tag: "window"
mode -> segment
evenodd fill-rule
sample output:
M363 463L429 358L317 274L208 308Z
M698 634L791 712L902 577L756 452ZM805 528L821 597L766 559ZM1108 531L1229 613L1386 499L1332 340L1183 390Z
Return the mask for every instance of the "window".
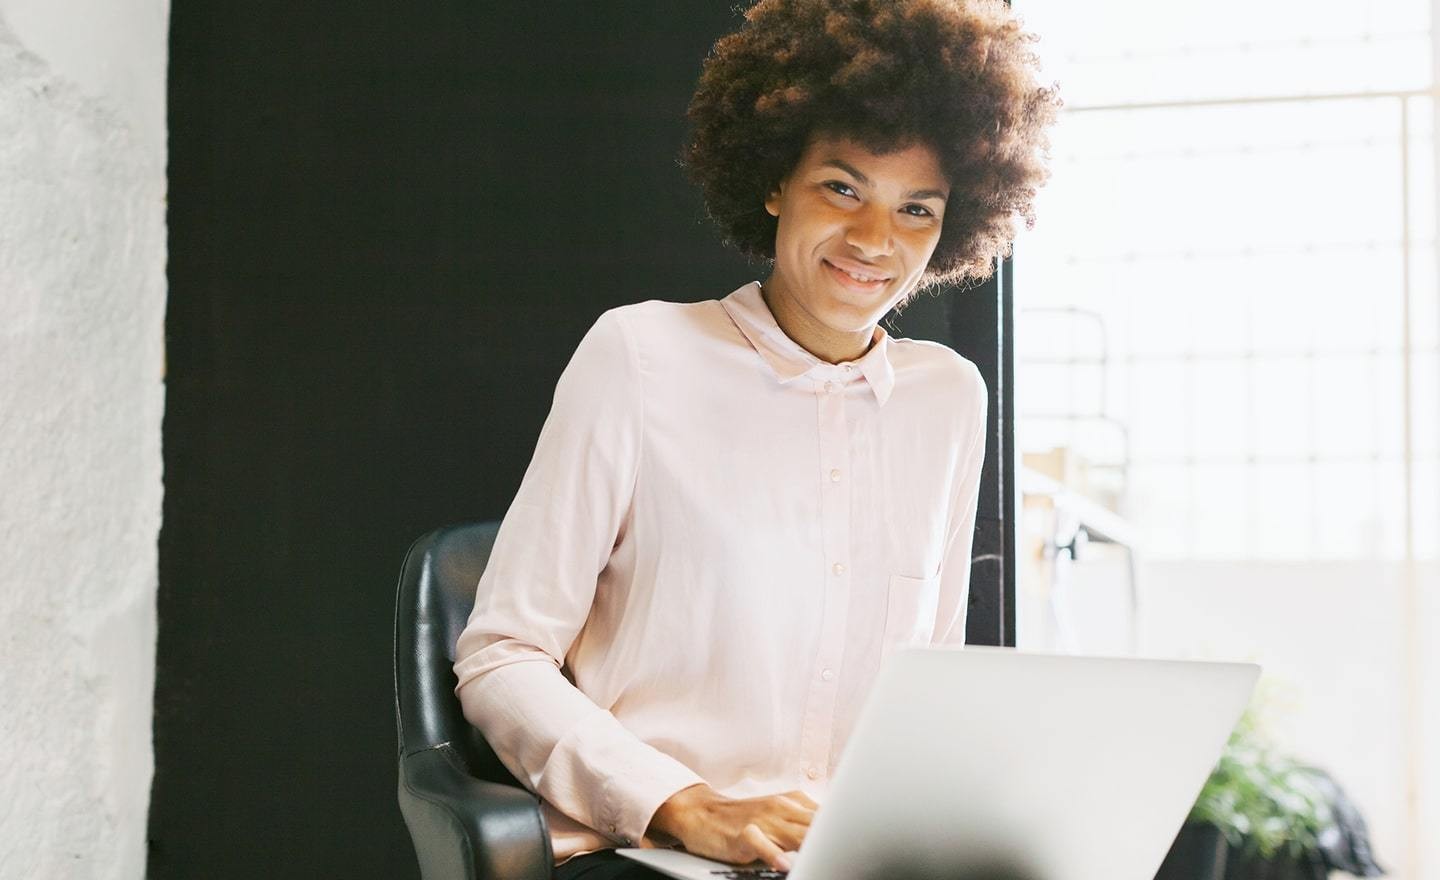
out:
M1024 504L1019 623L1022 648L1257 660L1266 667L1275 736L1291 753L1330 769L1365 811L1382 863L1407 880L1440 879L1440 841L1421 833L1440 813L1440 739L1425 719L1440 718L1440 312L1437 302L1435 88L1430 5L1410 0L1384 4L1192 2L1140 4L1110 0L1017 0L1015 8L1037 35L1046 79L1058 80L1066 108L1052 138L1053 175L1037 202L1038 225L1016 241L1016 386L1022 493L1029 477L1051 506ZM1069 561L1062 550L1084 505L1116 518L1113 530L1136 548L1133 560L1101 549ZM1081 498L1065 511L1046 475Z

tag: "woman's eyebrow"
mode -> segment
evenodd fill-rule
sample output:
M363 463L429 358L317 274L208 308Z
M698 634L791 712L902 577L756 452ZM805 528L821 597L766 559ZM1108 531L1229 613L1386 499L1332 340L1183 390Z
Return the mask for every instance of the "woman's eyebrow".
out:
M820 163L820 167L834 167L844 171L849 174L864 186L872 186L871 181L865 175L848 163L838 158L830 158ZM914 190L906 198L917 199L938 199L943 202L947 200L947 195L942 191L934 189Z

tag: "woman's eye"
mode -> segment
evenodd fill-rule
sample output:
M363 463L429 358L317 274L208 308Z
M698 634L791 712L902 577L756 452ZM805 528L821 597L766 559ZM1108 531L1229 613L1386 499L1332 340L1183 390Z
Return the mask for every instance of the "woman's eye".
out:
M823 185L841 196L858 198L858 195L850 185L840 181L827 181ZM925 218L934 216L933 212L923 205L917 204L903 206L902 211L913 217Z

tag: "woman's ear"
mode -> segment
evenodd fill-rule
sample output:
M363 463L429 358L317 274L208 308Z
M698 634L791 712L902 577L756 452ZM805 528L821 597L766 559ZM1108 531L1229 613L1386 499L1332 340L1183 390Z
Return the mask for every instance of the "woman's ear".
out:
M778 218L780 214L780 202L783 186L783 182L775 188L771 190L764 202L765 209L770 215Z

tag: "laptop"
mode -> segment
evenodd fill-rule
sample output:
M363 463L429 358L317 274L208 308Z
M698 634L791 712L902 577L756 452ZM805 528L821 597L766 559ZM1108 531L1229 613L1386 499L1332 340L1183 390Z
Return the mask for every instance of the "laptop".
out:
M800 849L787 880L1152 880L1248 701L1260 670L1256 664L1061 656L993 647L903 648L886 657ZM737 866L697 857L677 849L621 848L618 853L679 880L786 877L761 865Z

